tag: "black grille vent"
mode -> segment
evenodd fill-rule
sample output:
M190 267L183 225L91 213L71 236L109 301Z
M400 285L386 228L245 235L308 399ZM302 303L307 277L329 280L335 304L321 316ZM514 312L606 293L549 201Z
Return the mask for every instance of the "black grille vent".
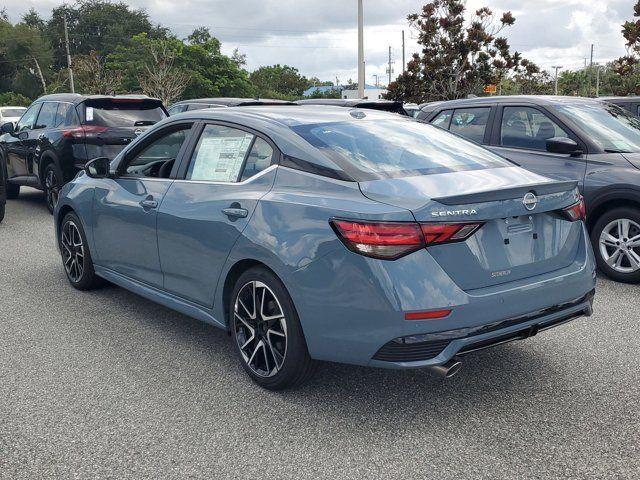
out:
M415 343L401 343L394 340L386 344L374 355L373 359L382 361L395 362L412 362L428 360L433 358L440 354L446 347L451 340L439 340Z

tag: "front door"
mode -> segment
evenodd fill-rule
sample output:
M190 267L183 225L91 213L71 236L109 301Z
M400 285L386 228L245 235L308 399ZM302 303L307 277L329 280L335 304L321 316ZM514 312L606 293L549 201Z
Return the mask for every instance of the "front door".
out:
M21 177L26 177L31 175L30 171L28 166L34 154L40 132L36 128L36 120L42 104L38 103L33 105L26 111L17 124L15 134L6 136L7 140L6 144L7 158L8 178Z
M200 305L211 307L217 283L222 269L231 249L249 221L259 200L270 190L275 178L275 168L270 168L274 157L275 145L253 132L216 124L205 124L197 144L189 160L185 157L180 176L171 186L159 210L158 223L158 240L165 290Z
M502 115L498 114L498 130L495 138L495 145L488 146L492 150L528 170L553 179L577 181L582 189L586 170L586 155L575 156L551 153L546 150L546 140L555 137L565 137L570 138L580 143L578 138L543 111L537 108L529 106L504 106L502 110Z
M179 124L165 128L130 152L118 166L116 178L104 180L100 186L95 189L94 206L94 236L96 248L96 264L132 279L160 289L164 283L159 260L156 228L158 210L173 180L176 163L190 133L191 124Z

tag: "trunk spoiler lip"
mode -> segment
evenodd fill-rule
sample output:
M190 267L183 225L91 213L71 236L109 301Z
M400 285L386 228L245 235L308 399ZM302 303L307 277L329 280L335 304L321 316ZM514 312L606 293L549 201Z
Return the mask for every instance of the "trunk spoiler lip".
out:
M512 200L519 197L524 197L524 195L531 192L539 196L571 191L577 187L578 181L559 181L553 182L526 185L496 190L483 191L472 193L441 197L430 199L444 205L458 205L482 203L505 200Z

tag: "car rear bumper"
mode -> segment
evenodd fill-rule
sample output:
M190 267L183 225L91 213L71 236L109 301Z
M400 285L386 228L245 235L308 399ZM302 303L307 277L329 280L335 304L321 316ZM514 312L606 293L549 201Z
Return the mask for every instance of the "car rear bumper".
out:
M443 364L457 355L504 341L525 337L580 316L590 315L595 281L595 263L585 228L574 262L564 268L528 278L474 290L463 290L445 273L426 249L395 261L381 261L363 257L344 249L337 249L295 272L285 282L296 305L310 354L313 359L369 366L392 368L417 368ZM427 354L416 347L415 357L382 356L381 350L395 340L406 337L436 344L424 345ZM405 313L448 309L452 312L445 318L414 321L405 319Z

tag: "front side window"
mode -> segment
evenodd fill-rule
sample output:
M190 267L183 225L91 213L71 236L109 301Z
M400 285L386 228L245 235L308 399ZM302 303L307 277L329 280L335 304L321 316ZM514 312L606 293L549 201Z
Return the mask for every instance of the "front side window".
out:
M170 174L180 150L186 139L191 128L191 125L183 125L164 134L154 140L131 158L124 169L125 174L129 176L159 178L169 178Z
M205 127L189 164L186 179L229 183L238 181L248 152L252 145L254 138L252 134L241 130L224 126L208 124Z
M475 142L479 143L483 142L490 112L490 108L484 107L482 108L476 108L456 109L453 114L451 121L449 130L453 133L455 133Z
M361 181L379 178L401 177L514 166L506 160L481 147L431 125L409 120L385 120L367 120L314 124L305 124L292 127L294 131L322 152L354 180Z
M52 102L44 102L38 116L36 124L35 129L41 129L50 128L54 127L58 103Z
M448 110L442 112L431 121L432 125L448 130L453 112L452 110Z
M39 110L42 104L38 103L33 105L27 110L19 121L18 120L16 131L20 132L32 129L35 123L36 118Z
M541 150L546 150L546 141L551 138L558 137L569 137L569 135L556 123L545 114L539 110L531 107L504 107L501 125L501 145L507 147Z

